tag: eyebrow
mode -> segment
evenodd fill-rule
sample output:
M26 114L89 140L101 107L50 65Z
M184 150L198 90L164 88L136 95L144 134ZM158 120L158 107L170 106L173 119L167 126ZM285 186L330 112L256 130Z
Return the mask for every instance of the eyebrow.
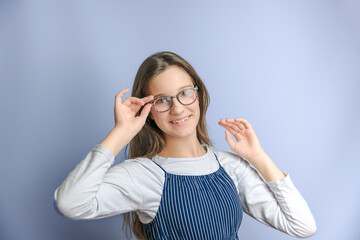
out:
M186 85L178 89L176 90L179 91L180 91L187 88L192 88L195 86L190 85ZM158 94L154 96L154 99L160 96L169 96L163 93L160 94Z

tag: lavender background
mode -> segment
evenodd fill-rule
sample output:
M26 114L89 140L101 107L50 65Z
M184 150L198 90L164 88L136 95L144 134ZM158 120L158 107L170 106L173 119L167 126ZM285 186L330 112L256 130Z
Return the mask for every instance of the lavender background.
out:
M242 117L248 119L253 126L265 150L283 171L289 172L295 184L308 202L317 221L318 231L311 239L322 240L341 239L354 240L360 238L358 223L360 211L360 182L358 178L360 151L360 96L360 1L330 1L160 1L17 1L1 0L0 5L0 150L1 155L0 180L0 239L70 240L74 239L107 240L124 239L121 216L92 221L72 221L57 214L52 205L54 190L95 145L103 139L114 125L113 115L114 97L119 90L131 86L138 67L144 59L154 52L168 50L178 53L192 64L207 85L211 98L207 119L210 135L218 150L230 150L225 141L225 134L216 122L222 117ZM240 239L295 239L263 225L246 215L239 232ZM124 160L118 155L116 163Z

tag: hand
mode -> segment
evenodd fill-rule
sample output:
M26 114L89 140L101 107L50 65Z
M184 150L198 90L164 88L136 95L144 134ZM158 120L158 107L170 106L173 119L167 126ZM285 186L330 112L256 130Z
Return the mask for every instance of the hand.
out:
M147 117L149 113L152 106L151 104L144 105L153 99L152 95L142 98L130 97L126 98L123 103L121 98L125 93L129 92L129 88L122 90L116 95L115 100L114 114L115 120L115 128L118 127L134 133L135 136L141 129L144 125ZM136 116L136 115L142 106L143 108L140 115Z
M221 120L217 123L226 129L225 134L226 132L226 140L229 145L233 151L241 157L251 162L252 159L257 159L258 156L265 153L256 135L254 130L248 121L244 119L227 119L225 120ZM231 133L235 137L236 141L233 140Z

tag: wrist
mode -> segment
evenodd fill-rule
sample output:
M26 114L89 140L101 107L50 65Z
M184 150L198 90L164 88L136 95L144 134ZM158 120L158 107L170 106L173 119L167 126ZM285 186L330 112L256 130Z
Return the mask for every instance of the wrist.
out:
M267 182L274 181L276 181L285 177L286 176L275 164L270 157L266 152L262 152L264 153L260 153L255 156L250 160L249 161L259 172L264 178Z
M130 132L122 128L114 127L106 137L100 144L104 146L109 149L113 153L114 157L120 152L122 148L126 146L131 140L133 136Z
M265 161L270 158L265 151L262 150L258 152L250 155L245 158L253 165L257 164L255 163L260 163Z

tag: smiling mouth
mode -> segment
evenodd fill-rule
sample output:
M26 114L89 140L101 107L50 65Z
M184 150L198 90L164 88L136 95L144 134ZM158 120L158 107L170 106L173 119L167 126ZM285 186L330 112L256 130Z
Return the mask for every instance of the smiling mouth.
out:
M190 116L188 116L184 118L179 120L171 121L170 122L174 124L180 123L184 122L189 119Z

